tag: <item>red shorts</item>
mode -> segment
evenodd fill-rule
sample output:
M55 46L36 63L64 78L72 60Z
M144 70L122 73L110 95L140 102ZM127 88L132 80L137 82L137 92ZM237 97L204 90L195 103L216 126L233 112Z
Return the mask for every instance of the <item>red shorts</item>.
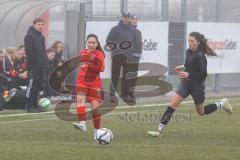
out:
M77 84L76 89L78 95L81 95L81 93L85 93L83 94L86 95L86 102L97 101L102 102L103 100L103 95L102 88L96 87L98 86L91 85L87 85L83 83L79 84Z

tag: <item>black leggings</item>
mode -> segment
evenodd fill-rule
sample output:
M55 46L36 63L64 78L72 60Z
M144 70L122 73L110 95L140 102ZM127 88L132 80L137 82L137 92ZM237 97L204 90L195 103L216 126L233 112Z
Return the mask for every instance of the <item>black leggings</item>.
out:
M42 85L43 71L30 71L29 76L30 78L27 90L26 96L29 100L28 101L28 106L29 108L33 107L37 107L38 103L38 97L39 91L43 90L42 89Z

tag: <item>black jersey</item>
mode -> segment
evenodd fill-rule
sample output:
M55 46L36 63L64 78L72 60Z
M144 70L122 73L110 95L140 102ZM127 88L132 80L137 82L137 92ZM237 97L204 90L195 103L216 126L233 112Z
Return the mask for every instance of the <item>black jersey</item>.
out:
M186 53L186 57L184 67L185 65L185 71L189 73L189 80L201 82L205 81L205 80L207 76L207 60L204 52L200 49L194 52L192 50L188 49Z

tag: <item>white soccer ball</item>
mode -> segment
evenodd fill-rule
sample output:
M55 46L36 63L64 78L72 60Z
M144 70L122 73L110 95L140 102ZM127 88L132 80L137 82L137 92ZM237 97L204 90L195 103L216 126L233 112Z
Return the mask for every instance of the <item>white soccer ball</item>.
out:
M51 103L51 101L50 100L46 98L43 98L39 100L38 105L44 109L47 109Z
M99 144L104 145L109 144L111 143L113 139L113 135L112 131L106 128L100 128L102 129L98 129L96 133L96 140L97 140Z

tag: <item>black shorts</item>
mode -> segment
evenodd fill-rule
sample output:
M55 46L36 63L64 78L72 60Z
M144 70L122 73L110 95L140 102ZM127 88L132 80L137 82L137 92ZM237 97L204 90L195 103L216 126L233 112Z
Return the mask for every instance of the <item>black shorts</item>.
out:
M178 85L177 94L184 98L189 97L187 96L191 95L194 101L194 103L198 105L199 104L203 103L205 99L205 86L204 82L200 82L188 80L182 80L180 84Z

